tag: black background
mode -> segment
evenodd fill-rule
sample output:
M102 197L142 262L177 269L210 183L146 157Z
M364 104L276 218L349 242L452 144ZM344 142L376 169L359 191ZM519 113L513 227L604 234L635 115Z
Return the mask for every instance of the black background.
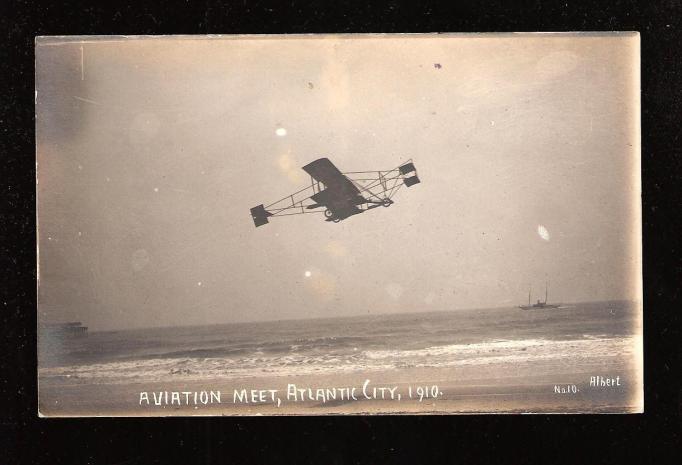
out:
M432 457L442 463L499 462L525 463L539 458L552 464L576 455L572 462L626 462L639 457L643 463L672 463L681 446L682 391L680 387L680 296L682 268L679 251L681 192L680 120L682 61L680 57L682 7L679 0L640 2L615 0L602 3L492 1L406 4L402 3L280 2L269 5L259 1L222 2L210 0L127 4L119 1L99 4L72 1L44 3L5 1L0 6L0 22L3 40L0 46L1 99L0 130L0 280L2 284L0 370L0 463L105 464L188 463L421 463ZM403 32L568 31L636 30L641 32L642 58L642 145L645 312L645 411L644 415L503 415L412 417L214 418L166 419L37 419L35 327L36 323L34 89L34 35L226 33Z

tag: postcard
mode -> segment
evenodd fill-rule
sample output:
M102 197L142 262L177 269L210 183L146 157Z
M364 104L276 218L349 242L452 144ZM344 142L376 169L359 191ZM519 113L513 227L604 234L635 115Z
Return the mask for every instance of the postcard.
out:
M38 415L45 417L532 413L643 413L641 204L640 155L640 38L637 32L602 33L261 35L215 36L53 36L36 38L36 133L38 252Z

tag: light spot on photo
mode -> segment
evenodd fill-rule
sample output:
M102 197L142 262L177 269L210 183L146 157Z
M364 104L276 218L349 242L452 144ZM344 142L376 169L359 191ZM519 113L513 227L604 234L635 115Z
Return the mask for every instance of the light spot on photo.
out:
M327 243L326 250L329 255L333 257L343 257L347 255L347 248L341 243L337 241L331 241Z
M304 172L300 169L299 162L293 158L290 151L286 151L279 156L277 160L278 166L282 173L286 175L290 180L294 184L300 184L305 181Z
M542 225L538 225L537 230L538 235L544 240L547 241L551 240L550 239L550 234L548 230Z

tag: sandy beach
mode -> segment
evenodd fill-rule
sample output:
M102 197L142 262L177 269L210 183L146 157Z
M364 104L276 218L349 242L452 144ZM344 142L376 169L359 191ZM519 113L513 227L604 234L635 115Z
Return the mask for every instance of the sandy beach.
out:
M66 380L51 380L40 384L40 414L46 416L176 416L201 415L314 415L337 414L392 414L517 413L585 413L608 412L634 413L642 410L637 371L627 367L629 361L600 357L590 361L589 368L580 370L571 364L558 364L554 361L530 363L513 367L496 366L436 369L431 368L339 375L271 377L165 383L87 384ZM297 388L311 388L314 396L317 388L356 387L356 400L294 400L288 397L288 384L295 384ZM152 393L167 392L183 392L220 391L220 402L194 405L190 395L190 403L181 405L155 405ZM234 391L251 390L277 390L275 397L281 400L279 407L271 400L270 393L265 393L265 402L235 401ZM371 397L375 387L394 387L394 399L366 399L365 392ZM618 379L617 386L589 386L593 375ZM417 390L420 385L430 394L437 387L438 397L419 400ZM147 392L151 402L140 402L141 392ZM412 387L413 398L408 397Z

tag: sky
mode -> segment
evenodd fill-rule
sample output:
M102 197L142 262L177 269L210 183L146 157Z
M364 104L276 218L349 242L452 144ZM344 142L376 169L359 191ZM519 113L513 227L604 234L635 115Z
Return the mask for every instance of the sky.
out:
M513 306L527 302L530 285L535 298L544 298L545 282L550 281L550 303L641 298L639 106L639 35L634 33L592 35L538 34L388 36L186 37L131 38L39 37L36 47L36 106L38 185L39 316L41 322L79 321L95 330ZM319 157L327 157L342 171L389 170L412 158L422 183L396 193L392 207L375 209L334 224L315 214L278 218L256 229L248 209L273 202L306 186L311 180L300 167Z

